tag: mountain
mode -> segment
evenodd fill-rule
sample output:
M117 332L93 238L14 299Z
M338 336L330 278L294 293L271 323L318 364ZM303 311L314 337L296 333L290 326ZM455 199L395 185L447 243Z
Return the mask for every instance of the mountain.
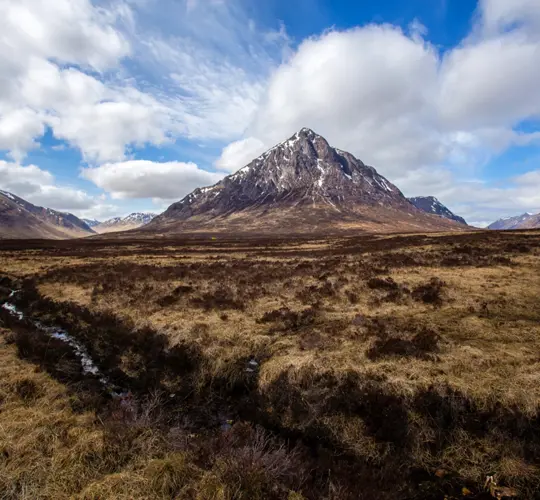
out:
M534 214L529 217L521 224L520 229L533 229L540 228L540 213L536 214Z
M448 219L453 220L461 224L467 225L466 221L461 216L456 215L452 212L436 198L432 196L428 196L424 197L421 196L417 197L407 198L415 207L425 212L443 217Z
M0 238L32 238L63 239L88 236L95 233L86 223L70 213L65 213L34 205L17 196L4 191L0 191Z
M528 228L540 228L540 214L533 215L529 213L525 213L518 216L503 218L496 221L487 227L489 228L487 229L498 230L527 229Z
M141 232L166 235L184 232L275 233L334 233L351 229L378 232L401 231L457 230L462 228L452 221L426 214L415 207L406 199L398 188L350 153L331 147L325 139L305 127L287 140L277 145L235 173L226 177L213 186L195 190L180 201L171 205L168 209L143 228Z
M99 223L93 227L94 231L101 234L113 232L125 231L142 227L150 222L157 215L152 213L133 213L125 217L116 217L103 222Z
M100 224L101 224L101 222L95 219L82 219L88 226L92 228Z

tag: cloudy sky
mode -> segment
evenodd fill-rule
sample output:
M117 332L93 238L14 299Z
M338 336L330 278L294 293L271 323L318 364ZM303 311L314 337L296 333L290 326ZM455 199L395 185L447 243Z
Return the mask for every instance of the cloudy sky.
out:
M503 216L540 211L540 0L380 0L376 3L341 0L0 0L0 187L40 205L100 219L136 211L160 211L196 187L211 184L305 126L326 137L332 145L351 152L397 184L407 196L433 195L473 224L485 224Z

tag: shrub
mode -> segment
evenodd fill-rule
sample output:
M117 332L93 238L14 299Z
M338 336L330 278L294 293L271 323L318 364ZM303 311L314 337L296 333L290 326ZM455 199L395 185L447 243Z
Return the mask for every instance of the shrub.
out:
M390 277L383 279L375 277L368 280L367 284L370 289L394 290L397 290L399 287L398 283L394 279Z
M428 304L432 304L436 306L440 306L443 302L442 293L443 289L446 285L444 281L443 281L437 277L433 277L435 278L431 278L430 282L424 285L420 285L415 288L412 293L413 300L421 301Z
M384 357L392 356L415 357L428 360L431 354L438 352L440 337L436 332L428 329L422 329L411 338L408 338L402 334L384 334L377 338L371 347L367 350L366 354L369 359L375 360Z
M291 311L289 308L285 307L280 309L271 311L264 314L258 321L260 323L282 323L282 329L291 329L295 330L315 324L318 316L318 311L313 307L308 308L301 311Z
M237 299L230 287L222 287L212 292L208 292L203 294L199 297L194 298L190 301L192 305L206 310L219 309L229 309L244 310L245 306L244 302Z
M15 392L26 402L34 400L40 396L40 389L34 381L30 379L27 378L17 381L15 388Z

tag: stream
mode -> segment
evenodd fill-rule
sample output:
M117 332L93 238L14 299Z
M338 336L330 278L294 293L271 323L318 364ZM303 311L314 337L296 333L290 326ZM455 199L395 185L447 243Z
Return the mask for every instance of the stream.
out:
M80 361L81 369L84 374L96 377L106 392L113 398L131 402L130 392L126 389L120 388L116 385L101 371L88 352L84 345L79 342L65 330L57 326L46 326L41 322L28 317L14 304L8 301L2 304L2 308L9 312L12 316L16 317L19 321L28 320L35 328L44 333L50 338L59 340L70 346L74 354ZM231 429L232 421L228 411L222 410L216 417L216 425L220 427L224 433ZM247 363L246 372L251 373L256 373L259 365L257 361L252 359ZM12 298L21 291L13 290L8 298ZM172 394L168 397L173 397L176 395Z
M74 338L66 331L58 327L49 327L44 325L38 321L29 320L37 329L43 332L51 338L60 340L71 347L76 357L80 360L81 368L84 374L96 376L99 381L107 392L114 397L123 397L127 391L120 390L102 373L89 354L85 347ZM24 313L17 308L13 303L5 302L1 307L6 310L13 316L22 321L25 317ZM13 290L10 295L10 298L19 292L18 290Z

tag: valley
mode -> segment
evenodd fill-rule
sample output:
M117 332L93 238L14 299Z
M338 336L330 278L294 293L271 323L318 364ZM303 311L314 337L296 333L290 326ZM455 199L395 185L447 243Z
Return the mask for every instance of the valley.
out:
M474 231L344 236L248 237L241 235L200 234L154 241L144 238L64 240L7 240L0 242L0 303L13 303L25 316L21 319L1 307L3 432L0 442L5 457L0 463L0 487L6 498L35 497L53 498L346 499L369 498L394 499L493 498L498 490L485 488L486 476L495 476L498 486L523 498L533 498L540 484L539 394L540 284L540 233L531 230L506 232ZM35 328L34 322L63 329L82 346L100 371L100 377L85 372L68 344ZM99 382L101 374L119 389L116 397Z

